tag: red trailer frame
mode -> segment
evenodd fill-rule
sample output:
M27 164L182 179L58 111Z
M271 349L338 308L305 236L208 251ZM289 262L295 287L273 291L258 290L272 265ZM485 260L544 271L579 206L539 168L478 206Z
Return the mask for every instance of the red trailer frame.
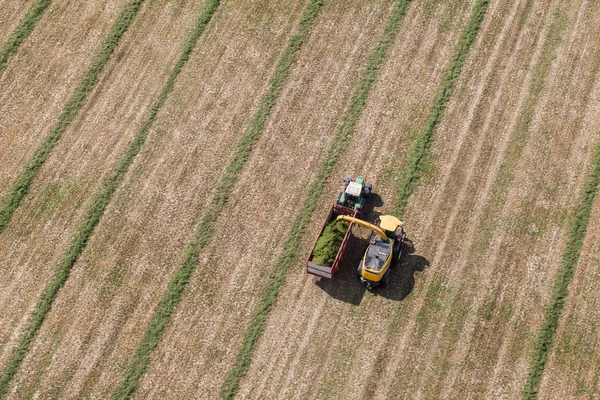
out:
M307 260L307 273L323 278L331 280L338 269L346 249L347 243L351 234L354 223L350 223L335 259L331 266L321 266L312 262L314 246ZM318 238L322 235L326 225L339 215L346 215L354 217L358 217L360 213L360 210L356 210L334 203L331 208L329 213L315 241L315 246Z

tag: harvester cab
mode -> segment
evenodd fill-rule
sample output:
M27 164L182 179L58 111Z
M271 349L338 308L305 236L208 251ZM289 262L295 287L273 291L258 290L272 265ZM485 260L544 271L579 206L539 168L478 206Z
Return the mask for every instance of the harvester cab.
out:
M372 230L369 245L358 267L357 272L361 281L369 288L381 285L385 285L388 283L391 269L390 268L393 262L400 258L402 249L402 245L406 237L401 221L395 217L390 215L385 215L380 217L376 224L371 224L362 220L344 215L340 215L337 219L340 219L360 225Z
M365 183L364 177L360 176L353 180L347 177L344 181L344 191L340 192L336 203L338 206L345 207L352 210L362 211L362 208L371 194L372 186L371 184Z

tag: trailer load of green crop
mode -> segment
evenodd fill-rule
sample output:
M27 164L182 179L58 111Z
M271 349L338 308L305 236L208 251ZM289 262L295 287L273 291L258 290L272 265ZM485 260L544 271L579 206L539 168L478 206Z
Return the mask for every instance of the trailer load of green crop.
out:
M334 220L326 225L322 234L318 239L314 248L312 261L318 265L324 266L328 266L333 263L349 226L348 222L339 220Z

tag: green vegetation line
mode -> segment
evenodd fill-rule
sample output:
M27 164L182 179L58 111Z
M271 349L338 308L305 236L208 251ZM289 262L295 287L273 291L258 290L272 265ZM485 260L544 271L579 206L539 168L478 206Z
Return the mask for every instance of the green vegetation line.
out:
M6 66L8 59L16 53L19 47L30 34L51 2L51 0L38 0L32 5L15 30L11 33L6 42L0 51L0 71L1 73Z
M574 274L574 269L579 259L591 213L592 205L600 184L600 144L598 144L592 160L592 167L585 186L582 200L575 210L574 218L571 225L568 242L562 257L561 268L554 286L550 303L546 311L545 319L535 346L534 354L522 395L524 399L536 399L538 387L542 377L547 360L549 350L553 342L554 335L558 327L559 321L568 293L568 287Z
M366 64L360 75L359 82L343 115L341 121L326 158L317 173L316 180L309 186L307 195L300 213L293 222L292 229L285 240L283 252L268 272L268 281L261 295L257 310L253 316L248 326L236 361L222 389L221 397L225 399L233 398L238 388L240 381L250 364L251 356L257 342L263 331L267 316L277 298L279 288L283 284L285 277L297 254L302 238L315 210L326 181L355 131L356 122L364 107L370 90L376 78L378 72L387 55L388 50L396 38L400 24L406 14L410 0L399 0L396 5L389 19L377 46L370 54L366 60Z
M75 118L80 110L85 104L89 93L92 91L99 79L99 75L115 50L122 36L132 22L144 0L132 0L121 13L118 20L104 43L100 53L89 68L78 87L69 100L59 117L57 123L38 149L33 158L22 173L11 190L0 203L0 234L6 229L15 211L26 194L32 182L63 133Z
M461 71L468 53L478 33L488 8L489 0L478 0L473 9L470 21L463 31L454 56L442 83L441 89L431 109L425 126L417 138L404 171L402 179L397 191L397 197L394 205L393 214L402 219L409 199L416 187L423 173L427 170L429 154L435 132L444 114L446 106L453 92L456 81Z
M98 77L117 45L123 34L131 24L144 0L132 0L123 10L104 44L99 56L95 59L82 81L79 87L65 107L56 125L37 152L33 160L19 179L9 196L8 202L0 211L0 233L4 230L18 205L26 193L29 186L64 131L73 120L84 104L88 94L98 81ZM46 316L58 292L68 277L72 266L84 247L104 208L101 203L106 200L101 194L94 204L82 226L80 226L78 232L65 257L60 264L57 273L44 289L29 320L24 333L20 335L16 346L13 350L7 366L0 377L0 399L5 396L10 382L15 375L31 344ZM118 184L118 169L105 186L102 193L106 192L108 186ZM122 163L119 168L123 167Z
M175 273L152 318L141 341L136 349L132 360L125 372L124 379L113 394L113 399L128 399L134 394L139 385L139 381L146 371L150 360L150 356L158 344L170 319L172 312L179 303L185 287L197 265L200 250L207 245L213 236L215 223L232 191L240 173L254 146L264 129L266 121L276 100L281 92L285 80L298 52L306 38L323 4L323 0L312 0L305 10L299 24L298 33L290 37L287 48L279 60L276 70L269 83L268 91L261 100L259 107L240 141L232 159L221 175L213 197L197 228L195 240L188 247L185 258L179 270Z

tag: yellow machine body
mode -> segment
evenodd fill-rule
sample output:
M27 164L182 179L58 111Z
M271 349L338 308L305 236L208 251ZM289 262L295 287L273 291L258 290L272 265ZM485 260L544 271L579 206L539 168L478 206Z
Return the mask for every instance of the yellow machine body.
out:
M389 215L381 216L379 226L367 222L356 218L343 215L339 215L337 219L344 220L363 226L373 231L379 236L375 241L370 243L366 250L361 264L362 266L361 277L368 283L379 284L383 278L390 266L392 261L394 248L396 244L396 232L398 228L402 226L402 222L396 217Z

